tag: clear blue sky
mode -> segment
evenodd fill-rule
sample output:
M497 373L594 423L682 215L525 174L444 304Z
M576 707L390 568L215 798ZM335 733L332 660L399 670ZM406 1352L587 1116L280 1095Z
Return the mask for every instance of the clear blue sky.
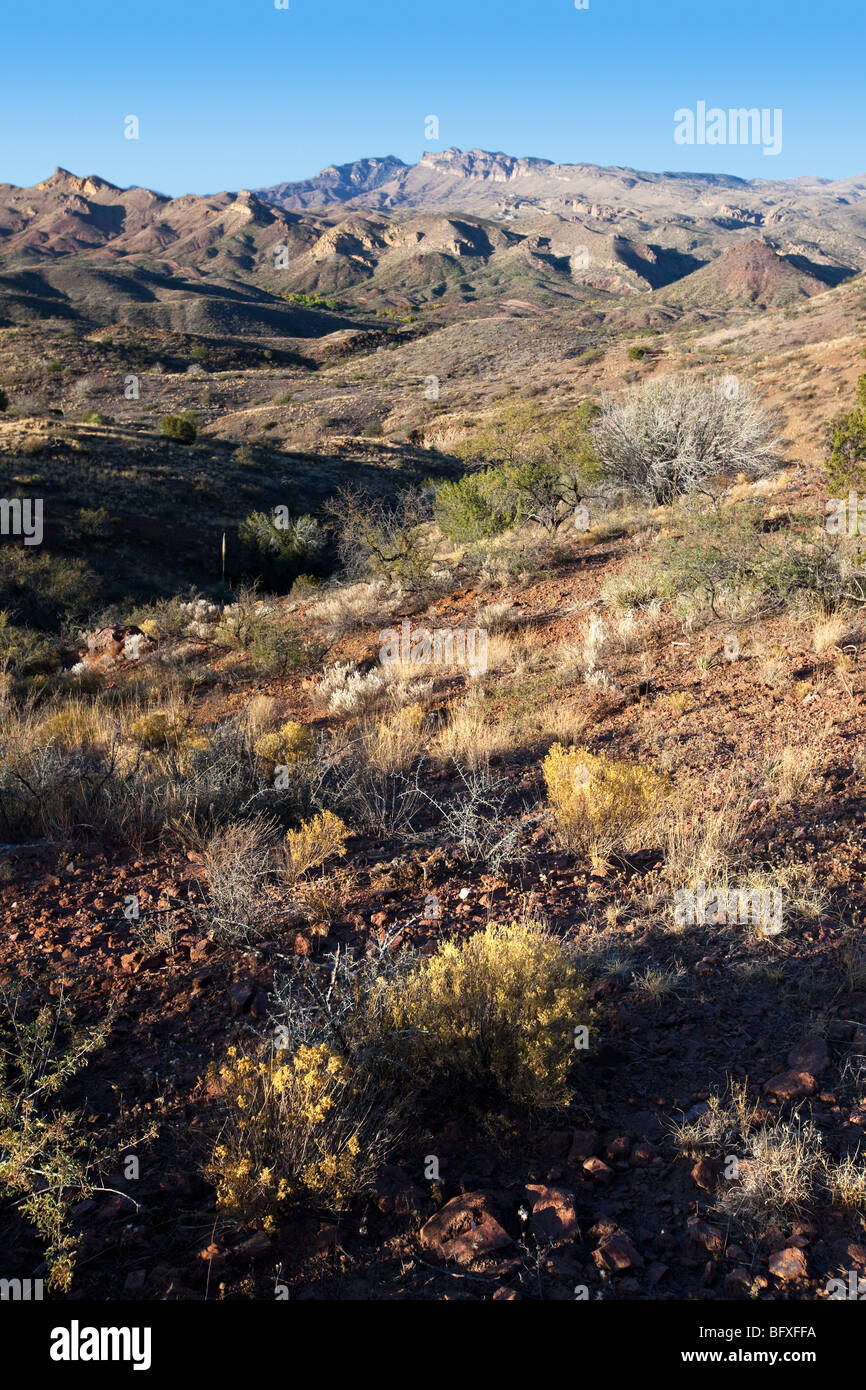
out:
M276 10L273 0L8 0L3 25L3 79L0 85L0 182L31 184L61 165L77 173L97 173L121 185L139 183L173 194L261 186L311 175L327 164L388 152L414 162L425 149L477 147L570 162L584 161L644 168L728 171L746 177L845 176L866 170L864 99L866 4L860 0L591 0L587 10L576 11L573 0L290 0L289 10ZM674 111L704 101L710 106L783 109L783 148L774 158L751 146L680 147L673 141ZM132 113L140 118L140 140L124 139L123 120ZM424 118L433 113L440 119L440 140L424 140Z

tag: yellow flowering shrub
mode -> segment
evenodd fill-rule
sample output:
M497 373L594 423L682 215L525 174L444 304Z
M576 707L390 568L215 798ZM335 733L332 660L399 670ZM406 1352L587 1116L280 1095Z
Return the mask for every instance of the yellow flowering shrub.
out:
M207 1174L216 1186L218 1208L226 1215L241 1220L261 1220L266 1229L272 1229L278 1216L301 1197L339 1211L371 1183L381 1158L376 1134L368 1132L370 1106L350 1063L326 1044L300 1046L293 1056L271 1048L256 1056L244 1056L231 1046L221 1067L211 1069L211 1078L221 1089L228 1117L219 1142L213 1151Z
M168 711L152 710L133 721L129 727L130 736L144 749L157 750L178 746L185 737L185 726L182 720Z
M320 866L333 856L342 857L346 854L346 840L349 832L344 822L330 811L324 811L303 822L298 830L286 832L285 847L287 866L292 877L297 878L312 869Z
M288 766L309 760L315 754L315 739L311 730L298 722L290 720L282 724L279 728L263 734L254 742L254 752L257 759L266 769L270 777L277 766Z
M660 810L673 791L673 785L667 776L646 765L620 761L589 753L586 749L553 744L543 764L545 782L559 837L565 848L590 855L594 863L604 863L614 852L631 851L644 847L647 837L657 824Z
M66 750L84 749L90 747L103 747L110 741L111 725L104 713L91 703L78 700L70 700L58 711L41 722L36 732L36 740L40 746L51 742Z
M572 1096L567 1077L577 1058L574 1042L574 1027L590 1022L586 989L566 945L540 926L530 924L491 925L464 940L448 941L391 990L388 1002L389 1022L419 1072L437 1073L484 1088L493 1088L517 1103L546 1107L566 1105Z

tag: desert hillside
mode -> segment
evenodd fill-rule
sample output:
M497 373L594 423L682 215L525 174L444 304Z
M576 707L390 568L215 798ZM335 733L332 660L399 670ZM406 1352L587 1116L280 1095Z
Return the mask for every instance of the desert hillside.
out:
M849 1270L866 1274L866 971L863 825L866 818L866 511L866 179L742 180L447 150L410 165L391 155L331 167L305 182L179 198L61 170L29 188L0 185L0 1040L0 1229L7 1278L43 1278L57 1300L290 1300L821 1301Z

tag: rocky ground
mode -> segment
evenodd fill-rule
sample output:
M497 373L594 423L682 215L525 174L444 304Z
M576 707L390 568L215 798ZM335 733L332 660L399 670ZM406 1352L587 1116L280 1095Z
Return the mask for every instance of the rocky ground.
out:
M26 978L42 997L68 996L83 1023L111 1017L107 1045L70 1085L83 1133L96 1136L118 1120L140 1162L140 1178L128 1180L122 1160L73 1215L81 1240L72 1298L657 1299L821 1299L839 1272L866 1269L863 1213L832 1206L752 1225L729 1221L714 1206L724 1175L723 1158L689 1156L674 1142L673 1125L697 1120L730 1081L744 1082L766 1120L808 1115L830 1154L856 1153L865 1127L866 985L863 944L865 786L857 765L866 716L862 648L845 662L836 647L815 653L810 629L781 615L741 634L740 660L724 661L718 630L687 631L664 614L638 649L609 657L610 687L567 681L556 689L566 719L598 750L695 773L696 818L717 809L721 781L736 771L749 786L747 835L755 866L804 865L819 907L790 917L780 935L761 938L746 926L677 926L658 882L660 855L650 851L596 872L559 848L544 814L538 761L551 740L538 730L548 658L579 635L606 579L623 567L633 542L627 538L566 554L554 571L504 593L533 644L536 682L517 679L509 657L489 690L494 723L522 703L538 732L494 759L521 827L516 854L495 873L463 862L443 844L352 837L345 865L345 898L334 920L274 932L246 948L223 945L203 909L209 891L200 852L146 846L138 854L47 842L2 846L0 983ZM579 1067L575 1100L552 1118L507 1108L494 1117L460 1112L398 1146L369 1200L340 1215L300 1211L271 1234L226 1223L202 1174L212 1119L206 1064L228 1044L264 1032L273 978L301 954L322 960L339 945L361 955L408 944L428 953L443 935L462 935L521 914L546 921L591 958L599 1030ZM316 727L329 722L310 702L311 679L293 675L193 697L201 723L255 695L273 698L282 715ZM785 747L814 749L819 737L821 764L792 801L776 798L765 770ZM22 1220L2 1219L7 1271L28 1275L40 1264L40 1248ZM480 595L470 590L440 600L430 621L455 625L474 611ZM331 644L326 663L369 655L376 636L354 633ZM453 768L431 768L429 786L443 803L460 791ZM818 495L800 472L790 472L785 498L817 506ZM424 918L431 891L439 898L439 919ZM443 709L454 691L446 682L433 698ZM133 894L140 905L139 921L123 915ZM108 684L125 678L122 661Z

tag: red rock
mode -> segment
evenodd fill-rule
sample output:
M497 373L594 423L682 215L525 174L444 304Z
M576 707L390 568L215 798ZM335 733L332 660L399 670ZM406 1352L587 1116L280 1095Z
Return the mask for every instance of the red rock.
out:
M793 1100L802 1099L815 1093L817 1086L814 1076L804 1071L789 1070L778 1074L769 1080L764 1087L765 1092L781 1100Z
M788 1066L795 1071L807 1073L816 1078L826 1069L830 1062L828 1047L824 1039L816 1036L809 1036L802 1039L788 1054L787 1058Z
M227 990L231 1003L232 1015L238 1016L248 1011L250 1005L254 997L254 986L249 982L236 982L228 985Z
M768 1267L771 1274L786 1282L806 1277L807 1273L806 1259L803 1251L797 1247L789 1246L773 1254L769 1260Z
M593 1157L597 1152L599 1141L598 1135L593 1131L575 1131L573 1137L570 1151L568 1157L568 1162L573 1163Z
M613 1170L599 1158L593 1157L582 1163L583 1171L590 1177L602 1181L607 1181L613 1174Z
M702 1190L709 1192L713 1192L718 1184L719 1176L719 1167L718 1163L706 1158L701 1158L694 1164L691 1174L693 1179Z
M577 1233L578 1225L573 1195L559 1188L535 1184L526 1186L524 1191L531 1208L531 1219L530 1224L533 1235L540 1240L553 1241L567 1238Z
M512 1243L512 1239L496 1219L488 1196L482 1192L463 1193L450 1201L422 1227L418 1237L422 1247L430 1253L444 1260L450 1260L465 1266L484 1259Z
M620 1230L603 1238L598 1247L593 1253L593 1260L600 1269L611 1270L622 1270L632 1268L639 1268L643 1266L643 1260L627 1235Z
M688 1219L688 1234L690 1239L703 1246L709 1254L719 1255L724 1251L726 1236L724 1231L703 1221L697 1216Z
M247 1263L255 1259L267 1257L272 1251L272 1243L269 1237L263 1232L256 1232L234 1248L232 1253L235 1258L243 1263Z
M629 1160L632 1165L640 1167L645 1166L649 1164L658 1157L658 1150L650 1141L640 1141L634 1146Z
M608 1143L605 1150L607 1158L614 1162L619 1161L623 1161L628 1158L631 1148L631 1144L630 1139L626 1136L617 1136Z

